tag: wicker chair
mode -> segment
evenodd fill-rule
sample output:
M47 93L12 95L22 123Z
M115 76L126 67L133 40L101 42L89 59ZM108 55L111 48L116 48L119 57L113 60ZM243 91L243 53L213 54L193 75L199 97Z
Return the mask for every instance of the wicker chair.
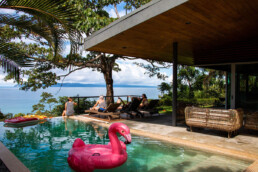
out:
M258 112L254 112L252 113L248 113L246 116L244 127L244 128L254 130L258 130Z
M202 108L194 107L186 107L185 110L185 115L186 123L189 127L190 125L190 129L192 132L192 127L198 127L214 129L218 130L227 131L228 133L228 138L230 138L232 133L236 131L242 126L243 122L243 111L240 109L235 110L233 109L226 110L222 109Z

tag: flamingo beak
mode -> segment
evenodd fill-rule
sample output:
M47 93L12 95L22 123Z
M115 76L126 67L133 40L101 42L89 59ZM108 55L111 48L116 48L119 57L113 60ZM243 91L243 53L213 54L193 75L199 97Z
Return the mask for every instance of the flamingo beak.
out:
M127 144L130 144L131 142L131 134L127 134L125 136L124 134L124 138L127 140L123 143Z

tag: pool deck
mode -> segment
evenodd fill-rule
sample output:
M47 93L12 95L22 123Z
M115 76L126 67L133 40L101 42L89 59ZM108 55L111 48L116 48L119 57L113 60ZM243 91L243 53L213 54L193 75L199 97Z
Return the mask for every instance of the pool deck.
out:
M227 132L203 129L196 129L192 132L187 131L187 127L182 124L176 127L172 127L172 115L167 114L167 115L154 116L141 119L128 120L124 119L114 120L109 122L105 119L102 119L94 117L90 117L87 115L82 115L71 117L71 118L83 121L97 123L102 126L106 127L110 126L114 122L120 122L124 123L129 126L132 134L134 134L149 137L160 140L183 146L189 147L200 150L210 152L227 155L246 160L249 160L253 162L245 171L252 172L258 172L258 133L252 131L240 130L238 135L231 138L227 138Z

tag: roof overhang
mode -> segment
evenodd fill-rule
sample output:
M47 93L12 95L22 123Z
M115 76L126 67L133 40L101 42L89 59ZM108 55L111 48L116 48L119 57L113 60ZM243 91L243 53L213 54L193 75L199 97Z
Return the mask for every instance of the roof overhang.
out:
M247 1L245 0L214 0L210 1L204 0L154 0L147 4L127 15L117 20L106 27L96 32L85 40L84 48L89 51L95 51L135 57L146 59L150 59L168 62L172 62L172 57L173 51L172 46L173 42L178 42L178 62L181 64L194 65L217 64L258 61L258 0Z

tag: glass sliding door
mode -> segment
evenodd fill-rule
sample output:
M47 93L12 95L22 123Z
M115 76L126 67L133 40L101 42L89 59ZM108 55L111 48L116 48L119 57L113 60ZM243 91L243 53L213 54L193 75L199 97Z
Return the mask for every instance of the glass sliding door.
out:
M236 106L237 108L241 108L252 111L258 111L258 64L242 64L236 66Z

